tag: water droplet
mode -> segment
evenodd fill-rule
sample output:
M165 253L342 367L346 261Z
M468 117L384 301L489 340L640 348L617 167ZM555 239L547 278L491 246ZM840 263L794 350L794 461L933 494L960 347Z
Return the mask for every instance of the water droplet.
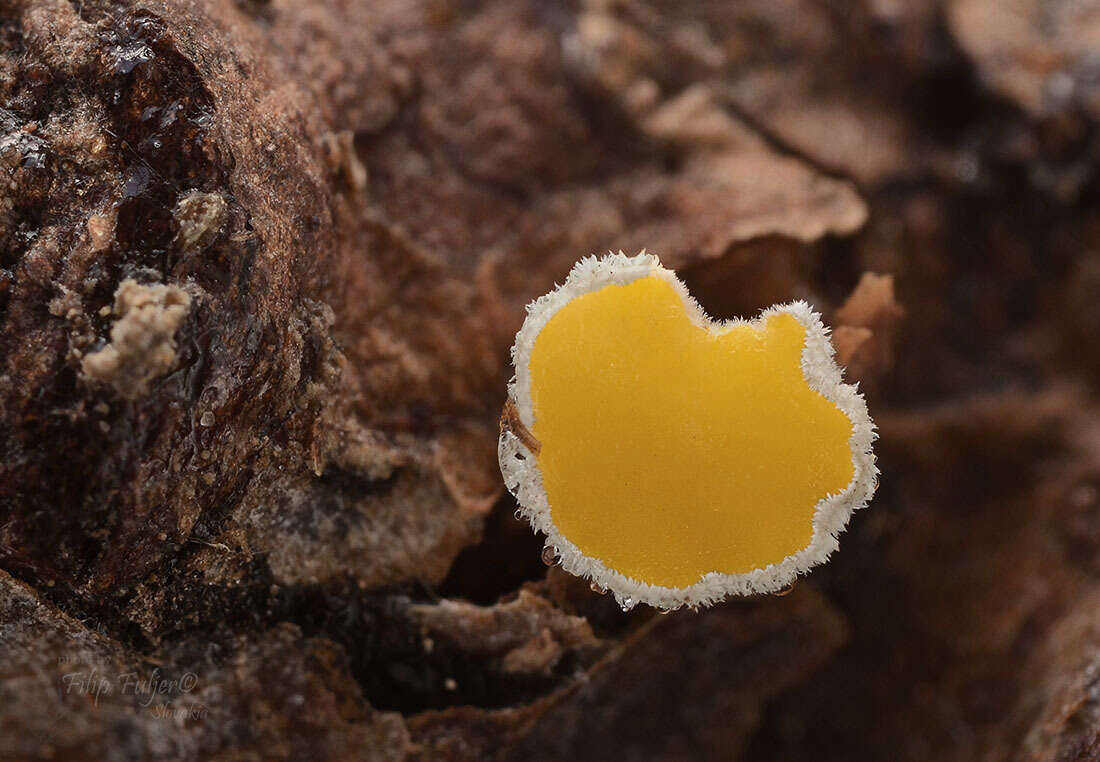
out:
M555 566L558 562L558 554L556 548L548 545L542 550L541 558L544 564L548 566Z
M625 596L618 601L623 612L628 612L634 608L635 602L631 596Z
M523 514L522 513L521 509L517 508L513 513L513 515L516 520L520 520L521 519Z
M605 595L607 592L607 588L594 580L590 585L590 589L594 592L600 595Z

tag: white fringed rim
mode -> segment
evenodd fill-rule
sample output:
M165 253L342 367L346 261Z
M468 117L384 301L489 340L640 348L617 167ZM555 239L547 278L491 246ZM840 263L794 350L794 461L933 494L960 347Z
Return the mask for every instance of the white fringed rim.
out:
M592 580L593 586L610 590L625 610L641 601L659 609L707 606L731 596L778 592L792 585L799 575L824 562L838 547L838 536L845 528L853 512L866 505L877 487L878 472L872 447L876 435L863 398L855 385L845 384L834 358L834 349L819 314L801 300L765 309L756 320L711 321L672 270L662 267L657 257L644 252L632 257L621 253L583 259L574 266L564 284L528 305L526 319L511 350L515 375L509 385L509 397L515 403L522 425L532 430L534 417L530 386L529 360L537 336L552 317L572 299L610 285L624 285L652 274L665 280L680 294L692 323L708 330L724 330L740 324L758 324L774 314L786 313L795 317L806 329L806 341L800 362L807 384L835 404L851 420L852 432L849 441L854 466L852 480L844 490L821 499L815 507L812 539L807 547L763 568L740 574L707 573L689 587L669 587L647 584L621 574L599 560L585 555L556 529L535 456L511 431L503 430L498 443L498 458L505 483L520 505L518 513L527 518L534 529L547 535L546 546L553 549L566 572Z

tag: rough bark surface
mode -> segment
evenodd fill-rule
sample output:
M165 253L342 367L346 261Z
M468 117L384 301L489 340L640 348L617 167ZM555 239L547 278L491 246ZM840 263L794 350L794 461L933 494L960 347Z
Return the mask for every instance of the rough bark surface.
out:
M248 759L523 760L559 759L1088 760L1100 753L1100 189L1095 172L1100 155L1099 14L1087 4L1037 0L858 0L841 9L823 0L577 0L567 3L502 0L0 0L0 726L0 758L14 760ZM496 425L510 371L508 349L527 302L551 288L581 255L645 247L677 269L713 317L747 316L775 302L807 298L826 314L850 378L861 381L880 431L881 490L857 517L834 560L785 596L733 602L699 613L629 613L539 560L540 541L514 519L495 464Z

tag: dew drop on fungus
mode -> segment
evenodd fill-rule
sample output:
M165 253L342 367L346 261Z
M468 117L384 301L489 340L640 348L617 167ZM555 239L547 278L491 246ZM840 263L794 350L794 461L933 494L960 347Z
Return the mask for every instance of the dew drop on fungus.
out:
M629 596L625 596L619 600L622 611L627 612L633 609L635 605L635 602L633 598Z
M558 562L558 557L557 550L551 546L545 546L541 554L541 558L544 564L548 566L555 566Z
M600 595L605 595L607 592L607 588L594 580L590 585L590 589L591 591Z

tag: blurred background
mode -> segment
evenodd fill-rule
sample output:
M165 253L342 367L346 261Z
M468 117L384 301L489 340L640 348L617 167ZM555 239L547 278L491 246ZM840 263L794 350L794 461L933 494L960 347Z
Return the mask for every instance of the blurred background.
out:
M701 0L308 0L0 0L0 417L0 757L6 759L779 760L1087 760L1100 758L1100 189L1100 6L1086 0ZM858 381L879 429L880 488L870 507L856 514L836 556L785 595L731 601L699 613L621 612L613 600L540 561L541 540L515 517L496 464L497 423L511 370L508 351L528 302L553 287L582 255L646 248L678 271L712 317L750 316L776 302L805 298L825 315L850 381Z

